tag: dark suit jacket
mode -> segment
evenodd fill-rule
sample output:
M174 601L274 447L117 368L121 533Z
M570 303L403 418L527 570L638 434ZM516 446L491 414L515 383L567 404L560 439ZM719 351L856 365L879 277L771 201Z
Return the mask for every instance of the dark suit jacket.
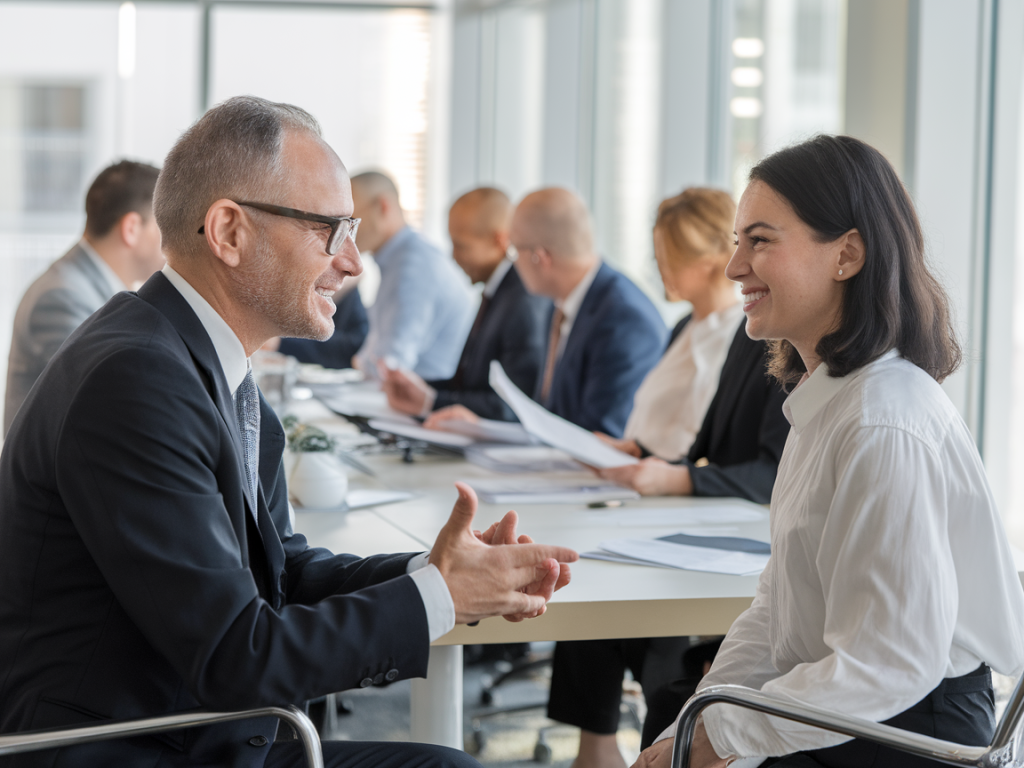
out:
M260 487L255 505L248 493L231 395L211 340L187 302L159 272L136 294L120 293L80 328L56 355L15 420L0 457L0 731L7 732L162 714L198 707L229 710L304 700L373 681L424 675L428 656L428 622L416 584L404 574L410 554L362 558L309 548L303 536L288 534L286 490L282 467L283 431L272 410L261 402ZM89 745L26 758L26 764L149 766L260 766L270 748L249 745L255 735L273 742L276 720L256 720L128 741Z
M736 332L722 369L718 388L688 455L678 462L689 466L695 496L740 497L759 503L769 503L779 462L791 427L781 409L786 396L779 383L767 375L768 350L766 342L751 340L745 332L745 319ZM687 317L673 334L673 338L685 322Z
M534 390L545 359L551 304L549 299L528 294L517 271L513 266L505 275L490 300L478 330L467 339L455 376L448 380L428 382L437 390L435 409L459 403L485 418L515 421L515 414L489 386L489 369L491 360L498 360L513 383L528 394Z
M352 358L361 347L368 333L369 326L367 314L357 289L353 288L346 293L337 304L336 311L333 318L335 330L331 338L322 342L309 339L281 338L279 350L282 354L294 356L301 362L318 364L326 368L343 369L352 367Z
M620 438L632 407L635 392L646 375L659 359L665 346L667 330L656 308L643 292L624 275L602 264L582 303L561 356L556 365L548 401L541 403L550 411L587 430L603 432ZM534 398L540 400L540 380Z

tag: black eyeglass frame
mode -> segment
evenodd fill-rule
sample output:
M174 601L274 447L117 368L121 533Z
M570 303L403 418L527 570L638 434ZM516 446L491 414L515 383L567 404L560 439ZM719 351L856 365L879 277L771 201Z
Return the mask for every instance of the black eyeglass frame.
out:
M326 253L332 256L337 253L346 237L351 236L354 242L361 219L352 217L334 217L271 204L243 201L232 201L238 205L250 207L275 215L290 218L315 222L329 225L331 229L326 246ZM205 224L197 230L200 235L205 234Z

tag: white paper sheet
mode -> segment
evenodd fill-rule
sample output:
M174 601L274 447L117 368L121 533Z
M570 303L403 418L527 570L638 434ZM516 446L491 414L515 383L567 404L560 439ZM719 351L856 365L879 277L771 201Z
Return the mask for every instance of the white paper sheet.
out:
M756 554L685 545L651 539L618 539L601 542L600 549L618 555L680 569L735 575L758 575L768 563L769 555Z
M551 413L528 397L512 383L497 360L492 360L490 366L489 381L493 389L510 407L528 432L543 442L564 451L583 463L598 468L607 468L637 463L636 458L607 445L591 433Z
M342 512L400 502L414 498L414 494L409 492L377 489L356 489L348 492L343 503L334 508L320 509L305 508L298 506L293 507L297 511L313 511L317 512L328 511Z
M583 504L602 501L634 499L641 498L635 491L597 479L592 482L576 480L530 480L526 481L522 478L476 478L465 480L477 493L482 502L498 504L565 503Z
M368 426L372 429L398 436L443 446L463 448L473 444L475 440L466 436L453 433L427 429L416 424L409 425L402 422L389 419L369 419Z
M601 522L629 528L642 527L665 527L707 525L722 525L757 522L764 520L768 516L768 512L740 505L716 505L703 507L655 508L634 508L601 513Z
M416 420L409 416L391 408L388 404L386 395L379 389L379 382L372 381L354 384L325 386L311 386L315 397L331 410L342 415L366 418L382 418L411 425L419 424Z
M443 431L466 436L480 442L516 445L531 445L537 442L520 424L487 419L482 419L478 422L472 422L459 419L441 421L436 429Z
M370 489L350 490L346 496L345 506L350 510L372 507L404 501L414 498L414 494L402 491Z
M465 454L466 460L478 466L495 471L509 473L538 472L575 472L584 471L583 467L564 451L544 445L526 446L496 445L479 444L467 448Z

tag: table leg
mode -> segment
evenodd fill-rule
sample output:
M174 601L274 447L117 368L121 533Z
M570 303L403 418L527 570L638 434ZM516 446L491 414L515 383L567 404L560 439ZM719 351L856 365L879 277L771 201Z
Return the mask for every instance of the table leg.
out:
M447 746L460 750L464 749L463 729L463 647L459 645L431 647L426 679L413 679L411 694L411 741Z

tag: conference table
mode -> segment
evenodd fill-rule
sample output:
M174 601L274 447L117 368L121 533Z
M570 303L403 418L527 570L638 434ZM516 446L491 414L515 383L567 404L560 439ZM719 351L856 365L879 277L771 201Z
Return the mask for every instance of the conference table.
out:
M510 642L724 634L736 617L752 603L757 576L737 576L583 559L572 565L572 582L553 596L544 615L516 624L495 616L472 627L459 625L432 645L426 678L412 681L411 739L463 749L462 645ZM376 476L348 471L351 488L406 490L414 495L407 501L357 511L296 511L296 530L306 535L312 545L363 555L395 551L429 550L457 498L454 481L507 477L454 457L416 455L410 464L397 454L359 457ZM768 510L739 499L675 498L642 498L615 508L592 509L580 504L518 504L519 530L539 542L568 546L580 552L595 550L603 540L628 537L650 538L682 531L768 540ZM694 509L725 515L738 508L757 521L697 526L680 522ZM474 527L482 529L499 519L511 505L480 504ZM338 423L311 404L303 404L302 418L330 431ZM529 473L517 477L525 486L535 479L593 479L588 473Z

